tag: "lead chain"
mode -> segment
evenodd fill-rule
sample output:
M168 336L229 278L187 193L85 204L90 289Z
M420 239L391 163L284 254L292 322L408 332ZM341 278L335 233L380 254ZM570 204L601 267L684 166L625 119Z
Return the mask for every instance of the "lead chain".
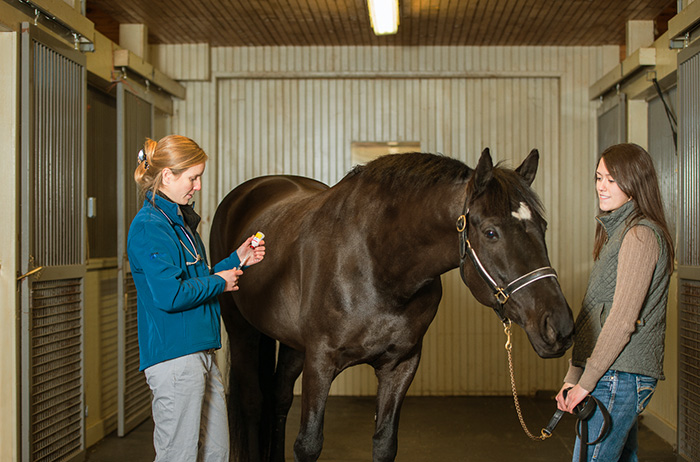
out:
M524 421L517 393L514 375L514 371L511 352L512 348L511 335L511 323L509 319L508 322L504 322L504 331L507 337L505 348L507 352L510 376L512 392L517 415L521 425L525 433L531 440L538 441L543 441L551 436L551 434L547 434L543 429L540 436L536 436L531 433Z

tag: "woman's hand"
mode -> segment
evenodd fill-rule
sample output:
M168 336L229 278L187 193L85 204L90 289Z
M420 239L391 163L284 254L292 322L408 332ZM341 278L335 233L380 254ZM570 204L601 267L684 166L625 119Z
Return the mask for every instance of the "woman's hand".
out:
M590 393L579 385L576 385L565 383L556 398L558 409L571 413L573 413L575 407L585 399ZM565 399L563 393L566 388L568 391Z
M564 384L560 390L556 397L557 406L559 410L566 411L566 399L564 396L564 391L567 390L567 391L574 387L574 384L566 383L564 383Z
M244 273L238 268L233 268L233 269L221 271L214 274L219 276L226 281L226 286L224 292L235 291L239 289L237 283L239 276Z
M254 237L254 235L248 238L236 251L237 254L241 262L241 267L246 266L251 266L258 263L263 260L265 253L265 241L260 239L259 245L253 249L250 245Z

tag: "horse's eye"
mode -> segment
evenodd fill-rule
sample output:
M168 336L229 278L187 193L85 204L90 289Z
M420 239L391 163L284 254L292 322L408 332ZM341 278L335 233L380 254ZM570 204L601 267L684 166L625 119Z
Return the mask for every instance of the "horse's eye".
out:
M495 230L491 229L487 230L484 233L487 239L494 240L498 239L499 235L498 234Z

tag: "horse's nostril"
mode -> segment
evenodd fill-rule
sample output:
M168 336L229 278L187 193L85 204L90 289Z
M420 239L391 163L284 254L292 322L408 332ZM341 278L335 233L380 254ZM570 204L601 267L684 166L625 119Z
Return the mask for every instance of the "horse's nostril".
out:
M543 328L545 338L549 344L553 344L558 341L559 336L556 330L553 325L552 317L548 315L544 320L544 330Z

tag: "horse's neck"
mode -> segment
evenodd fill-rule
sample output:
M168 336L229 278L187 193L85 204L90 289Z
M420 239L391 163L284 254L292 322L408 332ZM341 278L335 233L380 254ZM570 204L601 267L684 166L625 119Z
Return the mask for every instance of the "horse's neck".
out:
M377 257L376 262L380 270L387 271L410 284L414 281L418 281L433 279L443 273L459 265L459 243L456 222L462 211L464 199L464 187L449 187L408 198L404 202L386 204L384 213L380 213L377 220L385 231L386 239L382 239L382 251ZM386 213L390 208L392 213Z

